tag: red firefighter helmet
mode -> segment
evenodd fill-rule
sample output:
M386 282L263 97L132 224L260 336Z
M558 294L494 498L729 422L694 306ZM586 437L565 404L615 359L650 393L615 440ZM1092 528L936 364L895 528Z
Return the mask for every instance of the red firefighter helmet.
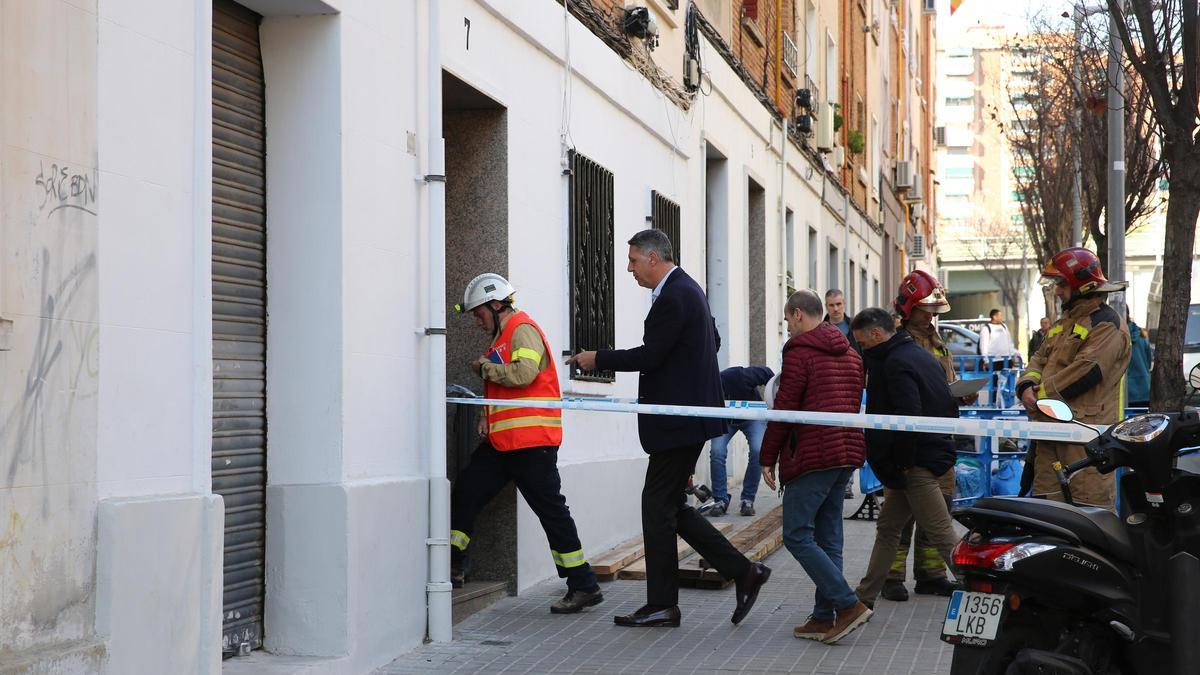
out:
M904 277L901 282L898 294L893 303L894 308L902 319L908 319L913 308L919 308L934 314L940 314L950 311L951 307L947 299L944 287L930 274L922 270L915 270Z
M1109 282L1100 267L1100 262L1096 255L1086 248L1072 247L1063 250L1053 256L1042 270L1043 282L1056 284L1065 283L1071 290L1073 294L1084 295L1099 292L1112 292L1122 290L1127 286L1127 282Z

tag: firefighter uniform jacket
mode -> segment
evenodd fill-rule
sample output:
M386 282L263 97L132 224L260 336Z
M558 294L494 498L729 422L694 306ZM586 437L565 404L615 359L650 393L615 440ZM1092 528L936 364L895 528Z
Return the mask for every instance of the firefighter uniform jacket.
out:
M950 352L932 324L927 328L922 328L905 320L904 327L912 336L916 343L935 357L941 365L945 373L946 381L950 383L958 379Z
M1049 331L1045 340L1032 357L1028 368L1017 383L1018 397L1028 388L1036 388L1037 398L1054 398L1067 402L1078 420L1085 423L1111 424L1117 422L1122 414L1120 399L1121 381L1130 361L1131 345L1127 325L1104 301L1104 295L1080 297L1068 303L1063 317ZM1032 496L1064 501L1064 496L1053 467L1055 462L1068 464L1082 459L1085 453L1082 445L1037 440L1026 463L1027 476L1032 475ZM1072 476L1070 485L1073 498L1077 503L1111 509L1114 503L1113 476L1100 474L1092 467ZM1047 421L1037 412L1038 421ZM1028 479L1023 477L1023 488Z
M1049 331L1045 340L1031 359L1029 366L1017 383L1018 396L1028 387L1035 387L1038 398L1056 398L1069 404L1078 420L1085 423L1110 424L1118 422L1122 414L1119 398L1121 380L1127 370L1131 355L1131 342L1126 324L1100 295L1082 297L1069 304L1063 317Z

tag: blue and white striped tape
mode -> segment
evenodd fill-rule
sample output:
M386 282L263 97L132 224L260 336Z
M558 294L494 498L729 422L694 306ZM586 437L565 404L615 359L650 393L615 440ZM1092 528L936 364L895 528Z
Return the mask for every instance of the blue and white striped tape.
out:
M594 412L627 413L749 420L758 420L882 430L903 431L1083 443L1092 440L1096 434L1089 430L1103 431L1104 427L1089 427L1085 425L1008 419L981 419L834 413L766 409L765 403L752 401L726 401L726 408L697 406L639 404L633 399L566 397L559 401L538 401L535 407ZM514 407L512 400L479 398L448 398L446 403Z

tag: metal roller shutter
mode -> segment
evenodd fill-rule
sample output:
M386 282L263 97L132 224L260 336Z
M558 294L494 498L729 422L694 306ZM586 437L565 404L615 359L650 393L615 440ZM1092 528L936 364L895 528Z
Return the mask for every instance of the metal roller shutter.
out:
M258 29L261 16L227 0L213 1L212 93L213 179L212 233L213 355L213 417L212 472L213 491L223 496L225 505L224 553L223 646L227 653L248 642L251 649L262 646L265 548L266 425L265 406L266 280L264 81Z

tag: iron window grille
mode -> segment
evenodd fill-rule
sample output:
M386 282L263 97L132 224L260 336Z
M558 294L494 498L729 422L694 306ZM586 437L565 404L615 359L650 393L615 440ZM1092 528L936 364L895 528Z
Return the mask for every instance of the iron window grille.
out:
M572 353L587 350L613 349L615 340L614 279L614 180L612 172L577 152L571 150L569 186L570 308L571 318L570 342ZM611 371L571 372L570 377L577 380L615 382L615 373Z
M651 228L665 232L671 244L674 260L677 265L680 261L680 228L681 212L678 204L664 197L656 191L651 191L651 198L652 202L651 209Z

